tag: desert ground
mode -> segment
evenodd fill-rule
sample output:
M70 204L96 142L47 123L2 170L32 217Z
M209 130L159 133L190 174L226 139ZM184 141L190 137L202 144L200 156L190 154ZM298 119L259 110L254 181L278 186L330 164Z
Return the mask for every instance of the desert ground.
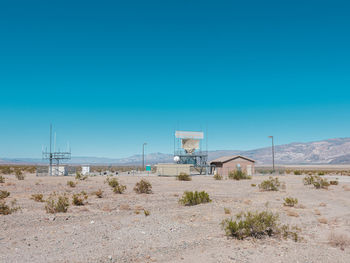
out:
M345 262L350 262L350 248L348 243L341 247L330 243L330 234L350 236L350 181L338 175L340 185L332 185L326 190L303 185L302 181L303 175L280 175L276 176L287 186L284 190L263 192L250 184L258 184L269 176L258 175L249 180L215 180L210 176L193 176L192 181L178 181L172 177L140 176L114 176L127 187L125 194L115 194L106 182L106 176L89 177L86 181L79 181L74 189L66 184L70 180L75 181L74 177L37 177L33 175L27 175L24 180L17 180L14 175L5 175L5 183L0 184L0 188L10 192L7 202L15 199L22 209L9 215L0 215L0 262L192 262ZM278 213L281 223L299 227L302 240L297 242L292 240L269 237L258 239L237 240L226 236L220 224L223 219L232 217L242 211L262 211L266 209ZM70 195L84 191L88 194L87 204L83 206L70 205L66 213L49 214L45 210L45 202L36 202L30 198L32 194L42 193L45 199L54 191L58 193L66 193ZM182 206L178 201L184 191L206 190L213 202L192 206ZM142 178L147 179L152 185L153 194L138 194L133 191L134 184ZM288 196L295 197L299 202L297 206L288 208L283 205L283 199ZM103 197L99 198L93 193L99 189L103 189ZM224 208L229 209L231 214L225 213ZM144 209L150 212L147 217L144 213Z

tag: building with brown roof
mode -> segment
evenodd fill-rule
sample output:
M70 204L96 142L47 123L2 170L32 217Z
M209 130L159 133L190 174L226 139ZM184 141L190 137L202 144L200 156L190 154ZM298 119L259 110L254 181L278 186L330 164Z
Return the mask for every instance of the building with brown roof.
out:
M223 176L227 177L230 171L240 170L244 172L248 175L253 175L255 171L255 161L249 158L243 156L237 155L233 156L224 156L211 161L210 164L212 168L211 173L214 174L219 174Z

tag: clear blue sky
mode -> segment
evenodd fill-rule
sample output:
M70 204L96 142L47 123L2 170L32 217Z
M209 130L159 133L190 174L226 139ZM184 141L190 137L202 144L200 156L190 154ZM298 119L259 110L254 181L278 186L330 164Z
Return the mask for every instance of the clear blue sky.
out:
M267 135L274 135L277 144L349 136L350 132L350 6L349 1L202 1L103 1L46 1L14 1L5 0L0 2L0 157L41 157L41 146L48 144L49 123L53 123L57 136L57 145L63 147L69 140L74 156L124 157L141 152L142 142L148 142L147 152L173 152L173 130L177 127L183 130L209 130L209 149L238 149L247 150L271 145Z

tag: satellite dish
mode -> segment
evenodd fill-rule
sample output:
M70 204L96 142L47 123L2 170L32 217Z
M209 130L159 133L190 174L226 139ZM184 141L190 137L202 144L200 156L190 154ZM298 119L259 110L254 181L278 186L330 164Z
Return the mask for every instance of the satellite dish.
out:
M176 163L180 161L180 157L179 156L175 156L174 158L174 162L176 162Z

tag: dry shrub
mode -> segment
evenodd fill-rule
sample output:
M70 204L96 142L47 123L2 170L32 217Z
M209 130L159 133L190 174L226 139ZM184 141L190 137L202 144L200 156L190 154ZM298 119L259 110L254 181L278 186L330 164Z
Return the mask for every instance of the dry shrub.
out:
M0 203L0 215L8 215L21 209L19 206L16 206L16 200L11 201L11 206L7 205L7 203L3 200L1 200Z
M44 202L43 198L43 194L32 194L31 197L31 199L37 202Z
M223 178L224 177L217 173L212 177L216 180L222 180Z
M114 193L120 194L124 193L125 189L126 191L126 186L124 185L119 185L113 188L113 190Z
M182 181L190 181L192 180L191 176L186 173L181 172L176 178L177 180Z
M328 189L328 186L331 184L324 178L319 177L321 176L314 176L310 175L303 178L303 181L304 185L312 185L317 189Z
M46 200L46 204L45 208L47 213L58 213L62 212L63 213L67 212L69 205L69 200L66 194L62 195L59 195L54 192L55 193L50 194L49 198Z
M296 170L295 172L294 170L294 175L301 175L302 173L302 171Z
M251 184L251 187L256 187L256 184Z
M259 183L259 189L263 191L278 191L280 189L281 185L281 183L277 177L274 178L270 176L268 180L264 180L260 185Z
M119 210L131 210L131 206L130 208L129 204L121 204L119 208L121 209Z
M103 196L103 191L100 189L96 191L95 194L98 198L102 198Z
M0 183L5 183L5 179L4 176L0 176Z
M348 236L344 234L331 232L328 237L328 241L331 246L335 247L339 247L343 250L348 246L350 245L350 240L349 236Z
M281 236L285 238L291 237L294 241L298 241L299 239L297 232L295 231L292 231L290 227L286 225L279 225L279 218L278 214L267 211L260 212L256 211L254 212L250 212L240 213L236 215L236 219L234 221L232 218L223 220L221 224L227 235L237 239L242 240L248 237L258 238L262 238L265 236ZM295 230L298 228L293 228Z
M230 171L228 177L229 179L240 180L249 179L253 178L250 176L246 176L248 175L244 172L240 170L236 170L234 171Z
M247 205L249 205L253 202L250 200L244 200L243 203Z
M299 217L299 214L296 212L291 210L287 210L286 213L288 216L297 217Z
M226 214L231 214L231 210L228 208L224 208L225 215Z
M121 194L126 190L126 186L125 185L121 185L117 179L115 178L107 178L107 180L106 180L108 184L112 187L114 192L120 194Z
M306 207L306 206L302 204L297 204L299 205L295 206L296 208L305 209Z
M76 206L82 206L86 204L86 199L87 201L88 196L85 192L81 191L83 192L77 194L73 194L72 199L72 204Z
M337 185L340 183L336 180L332 180L328 183L330 183L330 185Z
M197 191L193 192L185 191L182 197L178 202L186 206L188 206L198 205L198 204L211 202L211 200L209 197L208 193L207 193L204 191L199 192Z
M322 224L327 224L328 222L329 221L325 218L320 218L319 217L318 222Z
M73 188L76 186L76 183L72 181L67 181L67 185Z
M150 211L145 209L142 211L144 211L144 215L147 216L151 215L150 214Z
M326 207L326 204L322 202L322 203L319 204L319 206L324 207Z
M86 180L87 180L88 176L83 176L79 171L77 172L76 173L75 179L78 180L83 180L81 181Z
M287 197L285 198L284 199L284 206L294 207L294 206L298 204L298 200L297 198Z
M9 195L10 197L10 192L4 190L0 190L0 199L4 199L8 197Z
M19 180L24 180L25 176L22 172L21 170L17 169L15 171L15 177Z
M142 194L140 193L151 194L152 192L152 187L151 183L150 183L146 180L142 179L142 180L139 181L141 182L137 182L134 188L134 191L137 193Z

